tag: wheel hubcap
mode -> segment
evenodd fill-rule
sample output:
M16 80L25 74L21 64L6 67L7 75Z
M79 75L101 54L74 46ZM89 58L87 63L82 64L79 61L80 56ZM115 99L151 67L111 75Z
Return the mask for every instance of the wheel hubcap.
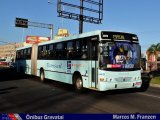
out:
M76 82L77 89L81 89L82 87L82 81L79 77Z
M42 71L41 75L41 79L43 82L44 78L44 75Z

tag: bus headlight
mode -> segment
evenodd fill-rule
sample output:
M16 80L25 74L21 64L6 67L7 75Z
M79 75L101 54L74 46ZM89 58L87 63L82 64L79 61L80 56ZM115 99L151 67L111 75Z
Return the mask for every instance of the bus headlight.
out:
M104 78L100 78L100 81L103 82L107 82L108 81L107 77L106 79Z
M102 82L106 80L104 78L100 78L101 83Z

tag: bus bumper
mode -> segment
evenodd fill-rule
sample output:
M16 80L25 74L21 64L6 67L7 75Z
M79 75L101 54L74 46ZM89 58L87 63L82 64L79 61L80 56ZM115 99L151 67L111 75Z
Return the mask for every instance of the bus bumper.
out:
M136 88L140 88L142 84L142 81L137 81L135 82L121 82L115 83L103 82L99 82L99 90L102 91L112 90L121 89Z

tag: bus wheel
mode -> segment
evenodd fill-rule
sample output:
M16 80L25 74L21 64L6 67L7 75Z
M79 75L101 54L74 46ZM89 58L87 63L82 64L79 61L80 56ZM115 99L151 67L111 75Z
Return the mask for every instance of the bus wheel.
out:
M44 70L40 70L40 78L41 82L44 82L45 78Z
M74 82L75 88L76 90L81 92L83 89L83 82L81 76L75 76L75 78Z

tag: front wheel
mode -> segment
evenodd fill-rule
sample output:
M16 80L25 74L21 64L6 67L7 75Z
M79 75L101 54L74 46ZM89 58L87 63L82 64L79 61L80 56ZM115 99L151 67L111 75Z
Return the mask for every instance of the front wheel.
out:
M44 82L45 78L44 70L40 70L40 81L43 82Z
M142 92L143 92L147 91L149 87L149 84L145 83L147 84L142 84L141 88L138 89Z

